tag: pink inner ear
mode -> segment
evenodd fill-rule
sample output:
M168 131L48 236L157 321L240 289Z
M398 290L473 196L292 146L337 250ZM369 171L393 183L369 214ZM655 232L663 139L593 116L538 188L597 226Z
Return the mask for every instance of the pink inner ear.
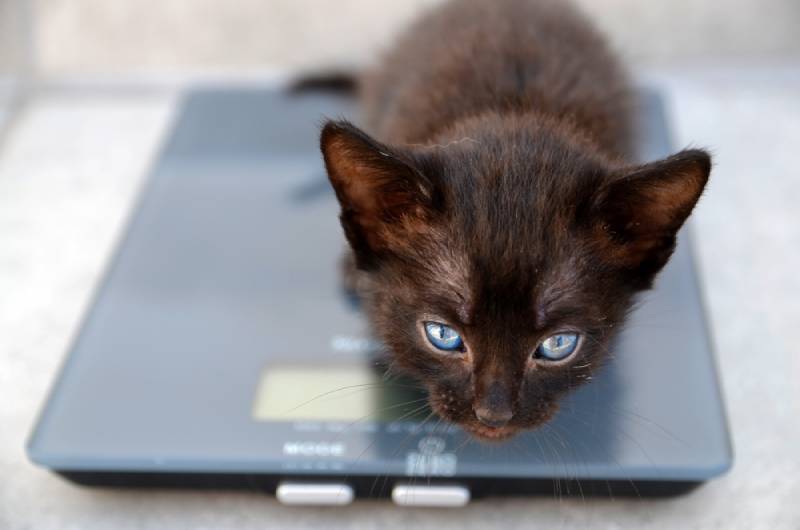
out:
M362 216L389 220L413 212L420 199L420 189L411 182L413 176L411 170L389 155L365 149L358 150L345 139L335 139L329 147L328 169L331 180L334 186L340 194L341 205L350 207Z
M331 181L339 196L340 201L362 214L379 211L381 207L379 200L379 189L381 181L380 173L361 161L359 155L347 146L343 139L334 139L326 152L326 160Z
M627 202L627 209L624 205L621 209L628 218L624 226L624 231L632 235L654 235L666 232L670 233L678 230L685 220L699 196L697 189L692 183L681 180L668 182L657 181L619 192L627 194L621 200Z
M611 185L605 200L605 215L611 222L613 228L623 231L623 235L655 235L674 234L682 225L693 209L704 189L710 169L710 160L704 151L684 151L661 161L652 163L639 168Z
M345 227L347 232L355 233L373 249L396 246L412 233L419 232L424 228L430 192L426 188L424 178L388 147L378 143L351 125L328 124L323 130L321 145L329 177L342 207L343 221L351 226Z
M600 204L601 231L607 242L606 249L614 261L635 265L654 256L661 262L664 248L672 246L676 234L688 217L703 192L710 169L710 159L704 151L685 151L661 161L642 166L611 184Z

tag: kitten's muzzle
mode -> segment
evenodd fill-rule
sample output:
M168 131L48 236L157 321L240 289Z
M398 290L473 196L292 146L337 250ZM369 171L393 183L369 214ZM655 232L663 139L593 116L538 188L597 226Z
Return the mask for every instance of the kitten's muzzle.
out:
M495 428L499 428L505 426L510 421L513 416L512 410L507 410L495 411L490 409L476 408L474 412L476 417L480 423L488 427Z

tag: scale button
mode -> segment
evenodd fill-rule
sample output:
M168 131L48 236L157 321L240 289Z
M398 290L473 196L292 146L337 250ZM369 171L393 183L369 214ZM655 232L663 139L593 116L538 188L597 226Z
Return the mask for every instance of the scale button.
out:
M286 505L346 505L351 503L354 498L354 493L353 489L350 485L342 483L318 483L290 482L283 482L278 485L276 492L276 497L279 502Z
M470 492L468 488L460 485L396 485L392 491L392 499L397 505L404 506L427 507L460 507L466 505L470 499Z

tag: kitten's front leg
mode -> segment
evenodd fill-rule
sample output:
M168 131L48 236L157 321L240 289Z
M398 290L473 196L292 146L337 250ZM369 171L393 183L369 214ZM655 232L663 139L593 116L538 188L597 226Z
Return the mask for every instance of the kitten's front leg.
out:
M360 275L356 265L355 258L352 251L348 248L343 254L340 260L341 288L345 297L350 304L356 308L360 307L360 302L359 285Z

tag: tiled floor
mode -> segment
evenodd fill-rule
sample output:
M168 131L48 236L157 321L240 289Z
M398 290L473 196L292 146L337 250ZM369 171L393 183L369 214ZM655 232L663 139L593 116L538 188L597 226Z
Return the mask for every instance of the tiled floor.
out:
M645 528L800 529L800 393L797 382L800 377L800 274L800 179L796 152L800 137L800 69L700 69L653 73L670 94L677 143L709 146L715 153L716 165L710 187L695 217L699 254L737 456L732 472L684 497L669 500L491 499L455 511L401 510L385 502L361 501L343 509L289 509L260 493L234 492L134 491L79 488L27 463L23 450L25 438L130 207L137 188L171 116L175 99L171 92L55 92L36 97L0 147L0 428L0 529L66 529L273 528L563 528Z

